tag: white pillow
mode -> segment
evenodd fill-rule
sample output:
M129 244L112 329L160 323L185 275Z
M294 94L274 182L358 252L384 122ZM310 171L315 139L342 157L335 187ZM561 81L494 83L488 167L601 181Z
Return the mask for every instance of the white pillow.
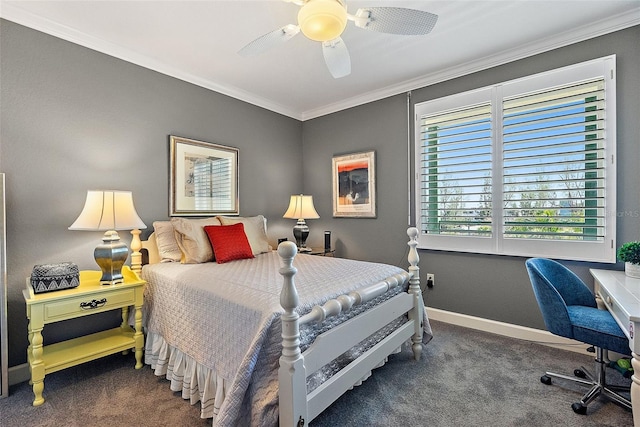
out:
M214 217L212 218L198 219L176 218L172 218L171 222L175 230L177 243L182 253L181 263L190 264L210 262L214 260L214 254L208 237L203 227L207 225L220 225L220 221Z
M266 221L263 215L260 215L252 217L231 217L221 216L217 217L222 225L231 225L239 223L243 223L245 233L253 252L254 256L262 253L269 252L271 248L268 243L266 229Z
M154 221L153 225L158 251L162 262L180 262L182 257L182 253L178 245L174 232L174 227L170 221Z

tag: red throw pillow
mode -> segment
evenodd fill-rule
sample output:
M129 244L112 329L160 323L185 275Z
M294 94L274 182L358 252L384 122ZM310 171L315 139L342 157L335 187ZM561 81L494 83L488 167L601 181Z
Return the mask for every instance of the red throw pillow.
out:
M254 258L250 244L244 230L244 226L241 222L236 224L225 226L204 226L204 230L207 234L211 243L215 257L216 263L225 263L233 260Z

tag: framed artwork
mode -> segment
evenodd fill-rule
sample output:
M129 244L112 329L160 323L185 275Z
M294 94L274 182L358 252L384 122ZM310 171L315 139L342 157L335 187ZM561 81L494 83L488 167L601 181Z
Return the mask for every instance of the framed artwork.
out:
M375 169L375 151L338 156L334 156L332 160L333 193L333 217L353 217L376 218Z
M238 197L238 158L239 152L237 148L225 146L170 135L170 192L169 196L170 210L170 216L196 216L235 215L239 214Z

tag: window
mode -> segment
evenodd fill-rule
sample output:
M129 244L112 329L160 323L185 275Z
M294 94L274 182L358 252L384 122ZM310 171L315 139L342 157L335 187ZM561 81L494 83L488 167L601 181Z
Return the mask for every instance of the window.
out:
M477 90L416 104L416 179L415 188L417 225L420 230L419 247L423 248L523 256L540 256L615 263L615 55Z

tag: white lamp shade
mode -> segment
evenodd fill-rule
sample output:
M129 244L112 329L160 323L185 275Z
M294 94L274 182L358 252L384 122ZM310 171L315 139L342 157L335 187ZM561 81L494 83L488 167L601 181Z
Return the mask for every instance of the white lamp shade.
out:
M143 229L147 227L137 214L133 203L132 192L128 191L102 191L88 190L84 207L79 216L69 228L69 230L86 230L93 231L124 230Z
M283 218L296 219L318 219L319 215L315 209L313 202L313 196L299 194L301 195L292 195L290 199L290 204L287 210L283 216Z

